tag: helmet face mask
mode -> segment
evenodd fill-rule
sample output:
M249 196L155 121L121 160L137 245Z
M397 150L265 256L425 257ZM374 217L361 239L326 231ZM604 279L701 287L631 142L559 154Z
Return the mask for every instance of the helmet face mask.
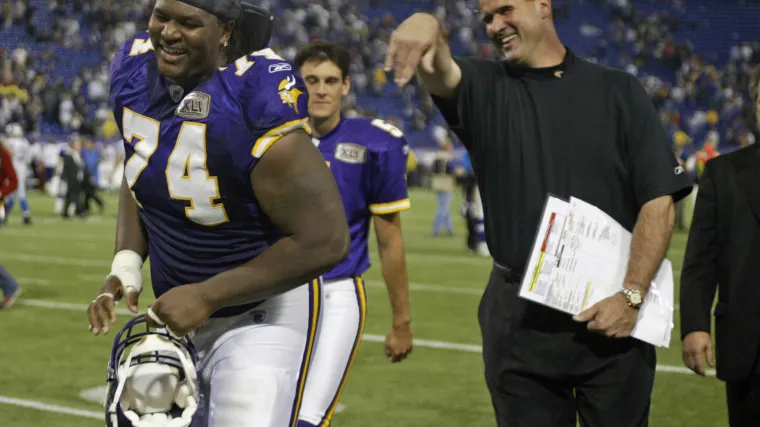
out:
M188 427L194 418L203 415L199 407L202 400L202 386L199 371L199 357L190 337L178 338L160 329L149 328L141 314L130 320L115 337L108 368L107 382L108 386L105 405L106 409L105 418L108 427Z

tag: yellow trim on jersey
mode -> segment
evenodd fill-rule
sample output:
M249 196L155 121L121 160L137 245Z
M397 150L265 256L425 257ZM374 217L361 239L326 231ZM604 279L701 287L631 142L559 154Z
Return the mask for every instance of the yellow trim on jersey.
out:
M305 356L299 374L298 386L295 398L295 403L291 417L290 427L296 427L298 420L298 416L302 404L307 377L315 348L315 344L318 331L318 324L322 308L321 306L322 290L321 277L310 282L313 311L311 313L311 319L309 319L309 332L307 338Z
M281 138L295 130L302 129L311 135L312 131L308 124L308 118L304 118L287 122L268 131L256 141L251 152L252 156L256 158L259 158L264 155L273 144Z
M359 328L355 342L351 352L350 358L338 388L336 395L327 411L323 420L318 427L329 427L329 426L334 415L348 379L349 373L354 363L362 338L365 325L367 310L367 299L365 286L362 277L355 277L354 281L359 302L360 314Z
M393 202L374 204L370 204L369 209L372 214L379 215L390 214L399 212L407 210L411 208L410 198L405 199Z

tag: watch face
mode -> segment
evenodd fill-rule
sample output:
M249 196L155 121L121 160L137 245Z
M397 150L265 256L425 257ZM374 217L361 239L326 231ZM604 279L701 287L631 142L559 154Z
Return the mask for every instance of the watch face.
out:
M641 302L641 297L639 293L635 292L631 292L630 295L630 300L633 305L639 305Z

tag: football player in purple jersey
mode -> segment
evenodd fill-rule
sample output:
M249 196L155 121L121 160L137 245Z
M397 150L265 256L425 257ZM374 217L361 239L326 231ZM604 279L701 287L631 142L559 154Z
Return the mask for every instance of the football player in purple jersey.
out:
M235 27L242 15L240 0L157 0L147 31L128 39L111 64L111 93L113 110L124 139L126 153L124 178L119 199L115 254L110 275L87 311L93 334L107 333L115 321L114 303L124 297L130 310L137 313L142 283L141 268L148 258L155 301L148 311L148 322L181 336L191 334L200 353L207 426L294 426L318 329L322 299L321 275L346 257L350 246L346 216L335 180L309 136L306 89L302 80L271 48L249 53L240 50L245 36Z
M401 231L401 212L410 208L406 179L408 144L401 130L381 120L369 118L347 118L341 114L341 100L350 90L349 53L336 43L315 41L300 50L295 61L309 91L309 112L314 144L319 148L335 176L344 204L351 234L351 251L347 259L323 275L326 298L317 349L308 375L304 400L299 417L298 427L324 426L329 424L339 401L359 345L366 318L367 303L366 290L362 275L370 266L368 243L370 226L374 222L382 274L388 290L393 315L392 324L385 341L385 355L393 362L404 360L412 350L412 337L404 243Z

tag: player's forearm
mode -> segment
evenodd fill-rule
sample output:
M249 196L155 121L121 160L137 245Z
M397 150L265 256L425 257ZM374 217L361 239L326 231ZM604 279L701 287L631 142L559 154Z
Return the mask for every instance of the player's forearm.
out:
M388 292L392 310L394 326L407 326L411 321L411 317L409 305L409 296L408 279L405 258L405 251L402 237L400 235L389 239L379 244L379 255L381 263L382 273Z
M264 300L302 285L318 277L343 260L348 252L345 237L337 231L331 235L327 233L319 237L304 238L297 236L284 237L258 256L244 265L220 274L198 285L203 287L207 300L215 310Z
M630 252L630 258L623 286L638 288L644 295L648 291L650 284L666 254L672 233L675 220L674 206L670 195L650 201L642 207L637 222L633 231Z
M435 17L430 14L430 19L435 20L439 28L438 33L435 56L433 63L434 72L430 73L426 72L421 63L418 67L416 73L422 87L431 94L444 98L451 98L455 96L457 88L461 80L461 70L454 60L448 42L443 34L443 30Z
M115 246L115 253L125 250L134 251L144 260L148 257L148 249L147 240L143 231L139 214L138 206L125 179L122 183L119 195L119 202Z

